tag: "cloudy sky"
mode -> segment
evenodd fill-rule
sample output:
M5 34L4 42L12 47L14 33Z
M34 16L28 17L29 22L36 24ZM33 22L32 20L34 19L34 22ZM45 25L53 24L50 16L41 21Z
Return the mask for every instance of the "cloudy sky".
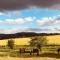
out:
M60 33L60 0L1 0L0 3L0 33L10 34L10 33L25 32L33 32L40 33L44 32L47 33L51 33L49 32L56 33L54 32Z

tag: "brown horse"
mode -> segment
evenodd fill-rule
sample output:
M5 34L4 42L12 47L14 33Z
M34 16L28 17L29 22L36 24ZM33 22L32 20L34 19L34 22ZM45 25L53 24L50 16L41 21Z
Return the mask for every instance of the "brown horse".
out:
M57 49L58 55L60 51L60 48Z
M20 48L19 50L20 54L25 53L30 53L31 56L33 52L33 55L35 52L38 56L39 54L39 49L35 48L31 49L33 50L26 51L26 49L24 48Z
M33 48L31 52L31 53L35 54L33 53L37 53L38 56L39 54L39 49L37 48Z
M20 54L25 53L30 53L31 56L31 51L26 51L26 49L24 48L20 48L19 52L20 50Z
M19 50L20 54L25 52L25 48L20 48Z

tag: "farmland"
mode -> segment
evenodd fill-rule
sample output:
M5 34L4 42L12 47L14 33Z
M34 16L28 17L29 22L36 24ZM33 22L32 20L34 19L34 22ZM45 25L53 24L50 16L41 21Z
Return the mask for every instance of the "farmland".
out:
M26 54L26 53L21 55L20 56L19 49L21 47L23 48L23 47L28 49L31 49L31 47L29 46L29 41L31 41L31 37L25 37L25 38L12 38L12 40L14 40L15 43L14 44L15 44L14 49L11 49L7 47L7 44L9 39L3 39L3 40L0 40L0 56L2 57L3 55L4 57L10 56L10 57L21 57L23 59L28 57L30 60L31 58L34 59L36 57L36 54L34 56L32 55L30 56L29 53ZM47 42L48 45L53 45L53 46L44 46L42 47L42 51L39 53L40 54L38 58L42 60L44 60L45 59L46 60L46 57L49 57L47 59L52 59L53 60L53 57L55 59L56 58L58 59L58 58L60 59L59 56L60 56L60 54L58 55L57 48L60 47L60 35L49 35L49 36L46 36ZM43 58L42 57L43 57ZM10 59L10 58L9 58ZM13 58L12 58L13 59ZM18 59L18 58L17 59ZM20 58L19 59L20 59Z
M14 42L15 40L15 45L29 45L29 43L28 42L32 39L28 38L13 38ZM2 39L4 40L0 40L0 45L2 46L3 45L4 46L5 44L6 46L9 39Z
M50 36L46 36L47 42L50 46L50 44L53 45L60 45L60 35L48 35ZM12 38L15 42L16 45L29 45L29 41L31 40L31 37L28 37L24 38ZM7 45L7 43L9 39L2 39L4 40L0 40L0 45Z

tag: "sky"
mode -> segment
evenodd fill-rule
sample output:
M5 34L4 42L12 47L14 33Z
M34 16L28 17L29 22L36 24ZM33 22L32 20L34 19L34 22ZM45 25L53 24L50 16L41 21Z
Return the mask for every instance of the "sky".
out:
M20 0L7 0L3 1L0 1L1 5L0 3L0 35L1 33L8 34L22 32L30 32L43 33L43 32L46 33L60 33L60 6L59 8L60 4L59 5L60 1L60 0L51 0L53 1L49 0L44 0L46 1L41 0L35 1L37 0L30 0L32 1L28 0L26 0L24 3L24 0L20 1L22 0L18 1ZM4 4L2 7L3 2ZM10 1L11 4L9 4ZM29 4L27 3L30 2Z

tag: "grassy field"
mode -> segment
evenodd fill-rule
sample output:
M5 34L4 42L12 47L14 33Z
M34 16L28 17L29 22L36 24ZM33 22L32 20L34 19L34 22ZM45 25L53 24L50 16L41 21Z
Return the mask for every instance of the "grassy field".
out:
M8 56L8 55L12 57L32 57L32 55L31 55L28 53L20 55L19 51L20 50L18 49L22 47L23 49L23 47L27 49L25 50L30 50L35 47L26 46L20 45L22 46L15 46L14 49L10 49L6 46L0 47L0 56ZM40 49L42 49L42 52L41 50L39 54L47 54L45 53L53 54L57 54L58 56L57 47L58 46L52 47L54 46L50 47L52 46L44 46ZM37 54L33 55L34 56L37 56L35 55Z
M36 54L32 56L32 55L29 55L29 53L23 54L21 56L19 52L19 49L21 46L22 48L24 47L24 48L31 49L31 47L27 45L29 45L29 42L31 40L31 37L28 37L28 38L15 38L15 39L13 39L15 41L15 46L14 46L14 49L10 49L6 46L7 45L8 39L5 40L0 40L0 57L4 56L4 57L10 56L10 57L20 57L20 58L32 58L32 57L36 57ZM60 59L60 54L58 55L57 48L58 48L58 46L44 46L42 47L42 51L40 53L39 57L41 59L40 57L43 57L42 60L44 60L43 58L45 57L48 57L48 58L56 58L57 59L59 58ZM59 45L60 48L60 35L50 35L50 36L46 36L47 39L47 42L49 45ZM45 59L46 60L46 59ZM53 59L52 60L53 60Z
M0 57L0 60L60 60L58 57L58 59L54 58L46 57L37 57L27 58L23 58L11 57Z
M54 45L52 44L56 45L60 45L60 35L53 35L49 36L46 36L48 41L47 40L48 44L50 44Z
M14 38L16 39L11 38L15 41L15 45L29 45L29 41L32 39L28 38ZM0 46L6 46L9 39L2 39L4 40L0 40Z
M60 35L49 35L51 36L46 36L47 40L48 45L49 44L51 44L54 45L52 44L56 45L60 45ZM29 41L31 40L31 37L27 37L29 38L14 38L13 40L15 41L15 45L29 45ZM0 45L4 45L2 46L7 45L8 39L3 39L5 40L0 40Z
M42 47L42 51L41 51L39 56L35 55L37 54L31 55L29 53L21 54L19 52L19 48L21 47L30 48L27 46L17 46L12 50L13 49L9 49L6 47L1 47L0 50L0 60L60 60L60 53L59 55L54 47L54 49L50 48L47 48L47 46Z

